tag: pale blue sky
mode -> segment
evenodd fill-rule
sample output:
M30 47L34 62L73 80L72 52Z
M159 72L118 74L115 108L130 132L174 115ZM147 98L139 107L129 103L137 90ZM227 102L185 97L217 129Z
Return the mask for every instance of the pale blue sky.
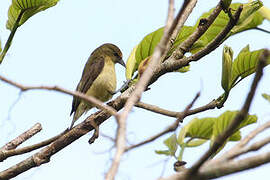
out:
M98 46L106 42L117 44L123 52L125 62L134 46L147 34L164 25L167 11L167 0L139 0L135 1L113 0L85 1L61 1L55 6L30 18L23 26L18 29L9 52L0 67L0 74L20 83L28 85L57 85L68 89L74 90L81 76L83 67L90 53ZM71 121L69 115L71 108L72 97L55 92L43 91L31 91L24 93L12 110L8 114L10 108L17 98L19 90L0 81L0 144L3 144L38 122L42 123L43 131L23 144L26 145L32 144L53 136L68 127ZM144 93L142 101L180 112L201 88L201 83L203 87L202 94L195 106L197 107L207 103L221 94L222 90L220 85L221 63L221 54L222 46L199 62L191 63L191 71L185 74L171 73L160 78L155 84L151 86L151 90ZM68 180L81 179L101 179L109 166L111 154L107 153L101 155L96 153L108 150L113 143L101 136L91 147L87 142L90 135L86 135L51 158L51 162L29 171L15 178L16 180L25 179L52 179L59 178ZM137 149L125 155L118 174L117 179L157 179L164 165L159 162L165 158L155 154L153 150L166 148L161 143L169 134L148 145ZM135 108L128 118L128 134L129 142L134 143L154 134L168 126L174 119ZM233 47L235 55L247 44L251 44L250 49L270 48L270 35L253 30L233 36L223 44ZM223 109L210 111L186 118L185 123L195 117L216 116L227 110L239 110L245 98L253 77L249 77L233 89L228 101ZM253 128L269 119L269 104L261 97L261 93L270 92L270 86L269 82L270 70L268 66L257 93L256 100L251 108L251 113L256 113L260 119L257 124L246 128L243 134L247 134ZM222 179L253 179L257 178L266 179L265 175L269 170L270 164L257 169L227 177ZM8 8L11 2L1 0L0 5L0 38L3 46L10 32L5 29ZM216 5L218 1L204 1L200 0L194 10L187 24L193 25L199 15ZM184 154L184 160L191 164L207 149L207 145L196 149L192 149ZM101 126L101 132L113 136L116 128L113 117ZM10 158L1 164L0 171L30 156L30 154ZM120 86L124 78L124 69L117 65L118 86ZM166 168L165 176L173 173L172 165L175 160L171 160ZM261 27L270 30L270 21L264 23ZM183 1L176 1L177 11ZM270 1L263 0L266 6L270 7Z

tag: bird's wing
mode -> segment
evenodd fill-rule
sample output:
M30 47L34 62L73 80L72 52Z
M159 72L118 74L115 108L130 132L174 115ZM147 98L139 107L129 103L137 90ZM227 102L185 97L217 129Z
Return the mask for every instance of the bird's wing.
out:
M83 92L81 93L86 93L91 86L94 81L98 76L101 72L104 66L105 61L104 57L98 56L100 57L88 57L91 58L87 62L84 69L80 82L77 86L76 91ZM74 97L73 96L72 109L70 114L71 116L74 111L75 113L81 101L80 98Z

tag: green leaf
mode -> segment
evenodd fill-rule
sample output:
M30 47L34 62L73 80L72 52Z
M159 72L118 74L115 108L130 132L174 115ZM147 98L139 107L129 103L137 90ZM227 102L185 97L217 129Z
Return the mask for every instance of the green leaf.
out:
M243 48L234 61L232 67L231 83L230 87L232 88L233 87L239 82L243 79L256 71L256 68L260 57L264 50L264 49L254 51L250 52L249 47L249 45L244 48ZM270 57L269 59L266 65L270 64Z
M132 67L132 71L128 70L127 77L128 78L132 77L133 73L137 70L140 63L147 58L153 54L155 48L160 41L163 35L164 31L164 27L163 27L145 36L141 42L137 45L137 50L136 48L135 56L136 62L134 62L134 55L130 55L129 61L132 62L130 67ZM181 43L189 36L195 31L195 27L189 26L183 26L174 42L174 43L166 56L170 56L171 54L179 45ZM204 38L199 40L191 47L190 52L194 53L198 51L205 46L208 41ZM188 68L189 67L183 67L185 68L179 70L178 72L187 72ZM134 53L132 50L132 54Z
M240 16L238 21L237 24L237 25L241 24L249 18L249 17L263 6L262 2L259 0L255 1L254 1L244 4L243 5L243 9Z
M12 30L13 27L21 11L23 13L22 17L19 23L19 26L26 22L30 17L37 13L53 6L56 5L59 0L12 0L12 3L8 11L8 20L6 25L7 29Z
M136 64L136 60L135 56L138 45L136 45L133 49L127 61L126 65L126 69L125 76L126 74L126 79L129 80L131 79L133 74L136 70L136 69L138 66Z
M222 114L222 115L218 117L216 122L215 123L213 127L213 136L211 139L213 140L226 129L227 129L229 125L235 117L239 111L227 111ZM236 131L229 139L231 141L237 141L241 139L241 135L239 129L240 129L250 124L257 122L257 116L255 115L248 115L242 122L239 126Z
M187 125L180 130L177 141L179 145L181 145L185 143L184 140L185 137L197 138L202 139L210 139L212 135L212 128L215 121L215 118L201 118L203 119L194 118L194 119L190 121Z
M189 141L186 145L186 147L196 147L201 145L208 141L207 139L196 139Z
M156 155L157 154L170 156L171 154L169 150L155 150Z
M264 18L270 21L270 9L264 6L260 8L259 11L259 12L263 17Z
M269 103L270 101L270 95L266 94L267 93L263 93L262 95Z
M231 73L232 67L233 55L233 51L230 47L226 46L225 45L223 49L222 64L222 79L221 83L222 87L226 93L230 91L230 87Z
M174 134L172 135L167 139L164 141L164 143L168 148L172 156L174 155L177 149L177 142L176 135Z
M259 1L254 1L257 3L250 3L244 4L242 13L243 12L247 12L245 14L241 13L240 18L242 23L238 23L231 31L232 32L228 34L227 38L232 35L241 32L245 30L251 29L258 26L258 25L262 24L263 19L262 15L255 11L260 8L261 4ZM208 42L212 41L224 28L227 24L228 24L229 20L228 14L227 14L223 11L222 10L213 23L204 34L200 39L204 38L209 40L208 41ZM212 12L215 8L213 8L208 12L204 13L198 20L195 26L198 27L199 23L202 18L207 18ZM241 4L242 3L234 3L229 6L232 10L232 12L237 9Z
M176 135L175 134L171 135L168 139L167 138L164 142L165 145L167 146L168 150L156 150L155 153L160 154L166 155L169 156L175 156L175 152L176 152L178 145L177 147L177 142Z

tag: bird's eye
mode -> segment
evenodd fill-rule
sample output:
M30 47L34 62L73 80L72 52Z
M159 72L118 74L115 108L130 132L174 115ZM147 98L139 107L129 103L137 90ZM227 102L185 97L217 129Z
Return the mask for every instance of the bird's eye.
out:
M118 57L119 56L118 53L117 54L115 51L114 56Z

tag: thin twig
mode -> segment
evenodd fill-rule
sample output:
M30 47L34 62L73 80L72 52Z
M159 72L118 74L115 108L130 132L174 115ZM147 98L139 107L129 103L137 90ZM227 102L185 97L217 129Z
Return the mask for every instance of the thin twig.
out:
M202 20L206 23L203 23L199 24L195 31L184 41L179 45L177 49L172 55L173 58L177 59L181 59L184 55L185 53L189 51L189 50L196 41L207 31L210 26L214 21L221 11L222 9L222 0L220 0L216 7L206 19L201 19L202 22Z
M197 3L197 0L193 0L188 6L186 6L182 15L182 18L180 18L178 23L172 34L170 40L170 44L169 42L166 48L166 50L164 54L167 54L170 50L172 47L179 33L187 19L193 10ZM166 60L165 57L162 61Z
M216 153L218 149L222 146L228 137L233 134L242 121L246 118L247 115L256 90L259 82L263 74L263 68L266 64L267 59L269 55L269 53L266 49L262 54L259 60L255 76L251 86L250 90L243 106L241 110L232 121L226 130L216 138L213 144L207 152L189 169L186 175L187 175L187 179L192 175L196 174L196 173L203 163L207 160L215 153Z
M77 97L88 102L92 104L99 109L103 110L109 113L114 116L118 115L117 114L117 111L111 107L104 104L103 103L103 102L91 96L87 95L84 94L78 91L72 91L56 86L26 86L13 81L4 77L0 75L0 80L1 80L20 89L22 90L20 91L37 90L50 90L59 92Z
M244 153L250 150L247 149L251 148L250 146L246 148L245 147L251 140L255 138L258 134L267 129L270 128L270 121L269 121L255 129L251 132L236 145L227 152L222 156L219 158L215 160L219 161L223 161L235 158Z
M228 23L224 29L209 43L206 47L195 54L189 57L189 62L196 61L200 59L214 50L221 45L221 44L227 35L236 24L237 23L241 13L243 9L243 7L241 4L235 13L232 19L231 17Z
M169 126L164 130L157 134L141 142L130 146L125 149L126 152L130 150L146 144L153 141L162 136L170 132L175 131L178 127L180 122L182 122L184 118L188 115L188 112L198 98L199 98L200 94L201 93L197 93L196 95L190 104L186 107L184 111L180 113L177 119Z
M63 135L66 131L63 132L49 139L43 141L36 144L35 144L28 146L16 149L14 149L6 151L0 151L0 162L1 162L8 158L13 156L27 153L40 148L48 145Z
M140 108L145 109L149 111L153 111L152 112L164 115L171 117L176 117L176 118L180 116L181 114L181 112L172 111L161 108L157 106L141 102L139 102L135 104L135 106Z
M269 34L270 34L270 31L268 30L263 29L263 28L256 27L252 29L258 30Z
M18 148L16 147L18 146L30 138L42 130L42 127L40 123L37 123L34 125L29 129L11 141L2 147L0 149L0 153L3 152L5 152L11 150Z

